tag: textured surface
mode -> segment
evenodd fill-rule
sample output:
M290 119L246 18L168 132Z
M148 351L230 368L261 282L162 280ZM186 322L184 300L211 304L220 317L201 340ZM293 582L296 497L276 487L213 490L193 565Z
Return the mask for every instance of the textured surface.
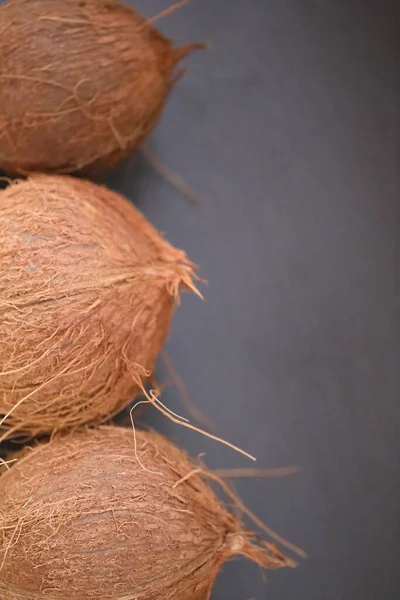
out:
M0 7L0 103L2 107L0 118L0 167L12 173L24 173L32 171L53 173L94 172L112 166L144 140L158 120L175 77L174 70L177 63L190 51L190 47L173 49L171 43L137 13L117 0L11 0Z
M50 433L57 429L104 420L131 401L141 383L149 377L169 330L170 321L182 287L192 286L193 267L183 251L173 248L127 200L104 187L71 177L40 175L10 186L0 193L0 300L0 431L5 430L4 436L11 435Z
M93 430L76 432L28 450L0 480L0 599L5 600L31 600L45 597L51 600L63 600L67 597L79 600L193 600L208 599L210 588L222 563L240 553L267 568L277 568L287 565L285 558L272 546L264 547L254 544L254 539L248 531L243 531L240 520L222 506L210 488L205 478L200 477L201 465L190 461L184 453L158 434L136 430L135 437L131 428L104 427Z
M258 569L244 562L226 566L211 600L339 600L394 598L400 585L396 556L400 553L398 456L399 452L400 274L399 77L398 18L392 2L331 0L195 0L159 25L179 43L189 39L211 40L214 51L193 56L188 62L189 72L174 92L152 143L159 156L194 185L202 201L200 210L191 209L165 181L133 160L112 179L177 246L185 248L209 282L204 305L189 299L176 315L169 350L193 400L215 421L218 433L258 454L258 466L304 465L302 475L280 480L247 480L236 483L244 500L270 525L308 551L311 558L298 569L269 574L265 586ZM207 464L222 466L251 466L240 457L150 414L150 422L185 443L193 452L206 451ZM135 3L149 16L168 5L168 0L139 0ZM164 395L167 403L183 412L172 388Z

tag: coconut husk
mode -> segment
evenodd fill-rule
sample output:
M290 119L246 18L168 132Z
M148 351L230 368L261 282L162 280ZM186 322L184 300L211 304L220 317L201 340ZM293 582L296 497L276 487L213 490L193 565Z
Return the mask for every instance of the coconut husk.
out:
M0 193L0 427L4 438L19 435L41 435L61 428L100 422L117 412L130 402L149 376L166 337L181 288L196 289L192 282L194 267L183 251L173 248L127 200L103 187L70 177L39 175L12 185Z
M175 67L190 51L204 46L200 44L177 47L134 9L116 0L9 0L0 6L0 169L13 174L25 174L30 172L95 174L111 168L147 137L158 121L175 79Z
M243 556L254 561L263 568L274 569L295 564L270 543L262 542L223 506L209 486L207 471L190 460L187 455L158 434L115 427L102 427L95 430L83 430L53 438L51 442L24 451L22 458L0 478L0 598L24 600L43 597L49 600L72 598L79 600L107 599L134 600L207 600L213 583L223 563L237 556Z

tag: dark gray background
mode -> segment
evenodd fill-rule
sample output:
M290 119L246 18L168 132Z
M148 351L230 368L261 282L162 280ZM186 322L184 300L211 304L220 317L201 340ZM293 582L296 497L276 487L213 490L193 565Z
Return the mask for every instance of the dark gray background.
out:
M285 479L240 481L236 484L244 501L268 524L308 551L310 557L297 568L268 574L266 586L258 568L244 561L227 564L212 595L213 600L240 600L273 598L315 600L395 599L400 590L399 543L400 349L399 260L400 256L399 93L399 17L396 3L346 0L195 0L158 25L178 42L209 40L214 50L194 55L185 62L191 71L176 88L150 144L159 156L194 186L202 200L200 209L193 208L166 182L140 160L133 158L107 181L132 199L174 244L185 249L209 282L204 303L186 294L175 318L168 349L193 401L215 422L218 433L256 454L260 468L302 464L304 473ZM209 466L252 466L238 455L150 413L149 422L187 447L194 455L205 450ZM131 1L149 17L169 5L168 0ZM171 387L163 399L182 413L177 393ZM161 364L159 377L166 375Z

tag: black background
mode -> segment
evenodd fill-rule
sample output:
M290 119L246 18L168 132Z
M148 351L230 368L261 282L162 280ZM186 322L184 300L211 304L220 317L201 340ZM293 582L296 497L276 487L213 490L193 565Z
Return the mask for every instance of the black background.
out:
M174 321L167 352L186 385L192 401L213 420L217 433L257 455L259 468L301 464L304 472L288 478L238 481L236 486L247 505L278 532L305 548L310 557L296 569L270 573L265 584L258 568L246 562L229 563L218 580L211 600L263 600L269 598L309 600L378 600L398 597L400 586L398 559L400 548L399 482L400 418L400 289L399 58L399 10L394 2L350 0L192 0L191 4L157 24L177 42L211 41L213 50L191 56L186 62L190 70L174 91L161 122L150 141L158 156L193 185L200 198L200 208L193 207L139 157L134 157L108 177L107 183L130 198L174 244L185 249L208 281L205 302L186 294ZM253 466L248 460L149 411L147 421L188 448L193 455L205 452L208 466L224 468ZM138 0L132 3L149 17L168 6L168 0ZM170 386L162 398L169 406L185 414L177 390ZM163 362L159 362L158 379L169 377Z

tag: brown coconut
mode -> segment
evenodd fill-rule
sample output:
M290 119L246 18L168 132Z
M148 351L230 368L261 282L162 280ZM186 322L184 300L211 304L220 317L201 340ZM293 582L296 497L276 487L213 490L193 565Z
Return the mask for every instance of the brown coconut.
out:
M36 435L86 423L96 423L113 414L131 401L142 382L149 376L168 332L172 315L179 298L179 287L192 288L193 266L184 253L168 244L136 208L119 195L92 183L64 176L37 175L25 181L12 184L0 194L0 438L20 434Z
M175 69L178 62L192 50L203 46L199 43L177 48L149 22L130 7L117 0L9 0L0 7L0 169L12 173L42 172L53 173L83 172L92 174L110 168L140 144L149 134L159 119L176 76Z
M29 452L0 479L0 599L31 600L35 598L89 600L97 599L144 600L208 600L214 581L223 563L238 555L249 558L265 568L277 568L294 564L273 545L256 542L255 536L245 529L241 522L220 503L209 486L206 472L162 436L152 433L127 429L112 427L102 427L96 430L83 430L53 439L50 443L38 446Z

